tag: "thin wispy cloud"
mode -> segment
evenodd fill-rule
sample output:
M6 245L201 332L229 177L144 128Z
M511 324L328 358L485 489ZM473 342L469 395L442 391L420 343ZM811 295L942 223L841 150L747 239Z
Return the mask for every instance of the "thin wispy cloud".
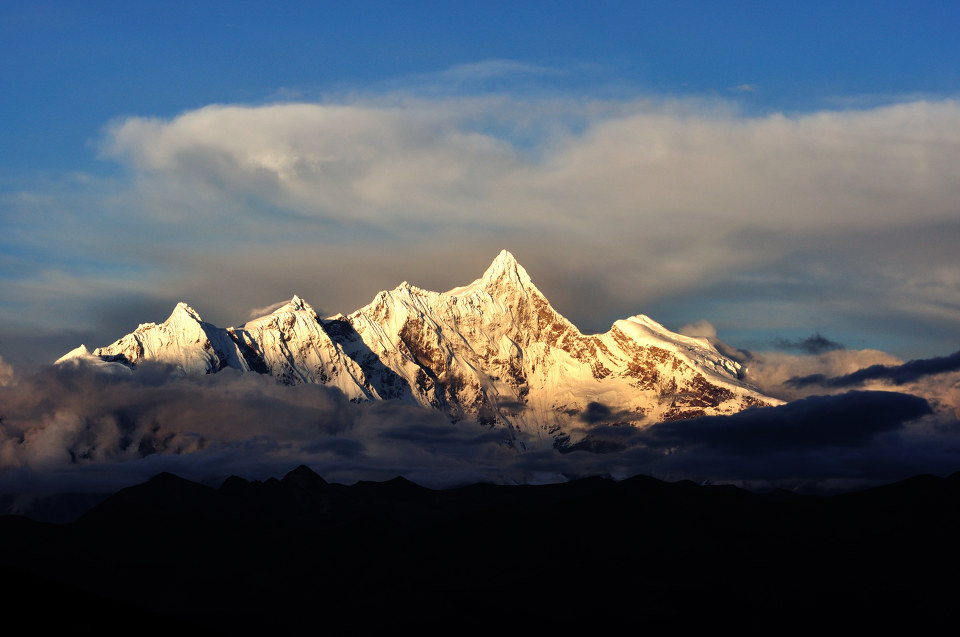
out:
M259 318L267 315L286 304L290 302L289 298L284 300L272 303L266 306L254 308L250 310L247 316L248 320ZM322 312L315 309L320 315Z
M461 81L481 80L513 76L556 76L564 73L560 69L506 59L496 59L458 65L433 74L437 78L446 80Z
M800 351L809 354L820 354L832 350L845 349L845 346L841 343L831 340L818 332L808 337L797 339L775 339L774 344L776 348L784 350L791 350Z
M714 338L718 335L715 326L705 319L702 319L697 322L683 325L676 330L679 333L688 336Z

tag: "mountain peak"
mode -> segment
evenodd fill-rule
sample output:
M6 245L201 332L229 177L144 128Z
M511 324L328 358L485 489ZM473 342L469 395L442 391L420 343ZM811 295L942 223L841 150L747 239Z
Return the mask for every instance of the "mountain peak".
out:
M75 361L90 358L91 354L84 344L81 344L80 346L72 350L55 361L55 366L69 361Z
M519 288L520 292L525 294L531 288L535 289L527 272L510 252L504 249L498 255L480 278L467 285L449 290L446 294L452 296L463 296L471 294L478 290L482 290L496 297L499 291Z
M519 265L516 259L512 253L505 249L502 249L501 251L495 259L493 264L502 263L510 266L515 267Z
M481 279L485 283L493 283L505 279L511 282L518 283L523 287L530 285L531 280L525 269L521 266L514 256L504 248L494 260L485 272Z
M167 322L181 320L184 318L189 318L199 323L203 322L202 319L198 313L184 302L178 302L173 311L167 320Z
M290 301L282 305L273 311L272 314L276 314L289 312L306 311L316 313L310 305L295 293Z
M505 249L504 248L497 256L488 268L487 272L496 271L507 271L521 269L522 268L512 253Z

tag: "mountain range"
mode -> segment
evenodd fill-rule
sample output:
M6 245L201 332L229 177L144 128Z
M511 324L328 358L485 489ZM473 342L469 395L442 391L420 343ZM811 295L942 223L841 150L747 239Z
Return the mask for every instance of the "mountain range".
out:
M270 375L287 384L315 383L337 388L353 401L395 400L443 411L454 422L466 418L556 445L569 444L580 426L596 423L643 426L668 420L734 413L747 408L780 404L743 381L743 369L704 339L673 333L647 316L639 315L616 321L606 334L585 335L553 308L512 254L504 249L478 280L443 293L427 291L403 282L393 290L379 292L371 303L348 315L320 316L298 295L269 314L236 327L221 328L207 322L186 303L179 303L164 323L145 323L110 345L89 351L82 345L57 361L59 365L83 360L120 374L148 360L171 365L182 375L212 374L227 368Z

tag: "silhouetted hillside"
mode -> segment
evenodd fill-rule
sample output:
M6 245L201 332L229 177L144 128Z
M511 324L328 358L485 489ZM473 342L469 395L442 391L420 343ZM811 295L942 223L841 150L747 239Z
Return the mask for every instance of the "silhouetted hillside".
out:
M179 625L178 632L219 630L227 634L288 634L305 630L343 634L410 629L423 633L534 630L603 634L624 621L636 631L734 628L742 633L780 634L825 629L909 628L913 631L954 624L960 523L960 476L922 476L888 486L840 496L800 496L786 492L756 494L729 486L699 486L690 482L669 483L641 476L618 482L597 478L540 486L475 485L451 490L428 490L400 478L383 483L330 484L302 465L280 480L248 481L234 476L215 489L165 474L110 496L71 525L52 525L10 516L0 518L0 536L6 548L2 560L8 579L28 578L37 598L89 608L90 616L118 610ZM37 622L52 621L50 614L40 614Z

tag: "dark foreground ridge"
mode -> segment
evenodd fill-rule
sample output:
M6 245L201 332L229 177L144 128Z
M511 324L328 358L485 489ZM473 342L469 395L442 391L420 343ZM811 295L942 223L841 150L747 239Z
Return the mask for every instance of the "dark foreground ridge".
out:
M279 480L249 481L234 476L215 489L165 473L110 496L72 524L55 525L13 516L0 516L0 570L7 602L40 628L76 627L79 617L92 618L100 634L358 634L411 629L421 634L471 634L486 631L606 634L625 621L631 632L711 630L726 626L743 633L771 634L887 628L931 629L956 625L960 526L960 473L946 478L922 476L891 485L839 496L800 496L787 492L756 494L736 488L665 482L641 476L618 482L598 477L544 486L479 486L433 491L399 478L384 483L330 484L303 465Z

